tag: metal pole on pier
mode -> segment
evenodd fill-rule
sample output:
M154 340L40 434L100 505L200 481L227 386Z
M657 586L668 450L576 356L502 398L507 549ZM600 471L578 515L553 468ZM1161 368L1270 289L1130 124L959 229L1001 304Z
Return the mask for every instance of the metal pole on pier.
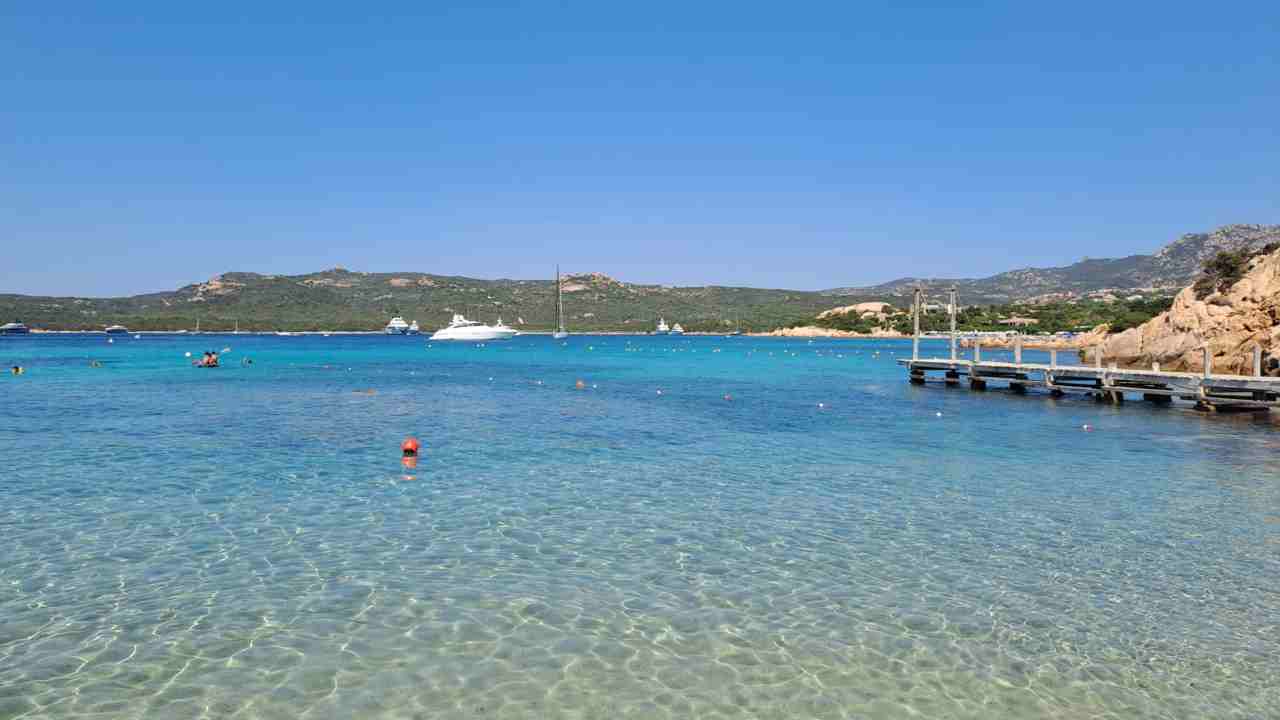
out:
M1253 345L1253 373L1254 377L1262 377L1262 347L1258 344Z
M1022 362L1022 349L1023 337L1020 330L1015 337L1014 353L1015 357L1014 358L1015 364L1020 365Z
M913 333L912 360L919 360L920 322L922 289L917 286L914 291L913 296L913 322L914 326Z
M1209 347L1206 343L1202 348L1203 356L1203 377L1207 379L1212 375L1212 355Z
M957 315L958 311L957 304L957 289L953 285L950 290L949 299L950 327L950 359L954 362L957 358Z

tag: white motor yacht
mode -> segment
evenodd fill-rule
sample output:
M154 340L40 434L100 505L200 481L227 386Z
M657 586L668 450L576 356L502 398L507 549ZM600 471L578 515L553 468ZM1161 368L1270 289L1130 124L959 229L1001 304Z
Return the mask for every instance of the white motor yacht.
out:
M129 333L128 329L124 326L120 325L110 325L105 328L105 332L108 334L127 334Z
M674 335L683 335L684 331L683 327L679 323L675 323L671 328L669 334Z
M670 330L664 319L660 317L660 318L656 327L652 334L659 335L666 335L670 333Z
M21 335L29 334L30 330L25 324L19 321L11 322L0 326L0 335Z
M419 325L415 319L409 326L407 330L407 334L412 335L416 335L420 334L420 329Z
M450 323L447 327L437 331L431 336L431 340L483 341L509 339L518 333L515 329L504 325L499 317L497 324L493 326L485 325L476 321L468 320L461 314L454 314Z
M397 316L392 318L385 328L385 333L392 335L398 334L401 335L408 333L410 326L402 317Z

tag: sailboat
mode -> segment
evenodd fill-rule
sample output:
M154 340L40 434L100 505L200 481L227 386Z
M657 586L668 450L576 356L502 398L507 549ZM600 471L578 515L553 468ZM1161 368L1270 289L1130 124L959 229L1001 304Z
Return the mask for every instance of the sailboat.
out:
M557 305L556 312L557 328L552 337L555 339L562 339L567 338L569 334L565 328L560 274L558 264L556 267L556 293Z

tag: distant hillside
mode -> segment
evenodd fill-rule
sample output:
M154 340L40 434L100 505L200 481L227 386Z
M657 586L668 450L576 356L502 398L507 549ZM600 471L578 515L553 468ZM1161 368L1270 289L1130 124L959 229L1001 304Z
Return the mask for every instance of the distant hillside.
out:
M1066 299L1107 294L1123 295L1138 291L1157 291L1172 294L1193 282L1205 260L1221 250L1255 250L1271 242L1280 241L1280 225L1228 225L1208 233L1186 234L1151 255L1135 255L1117 259L1089 259L1064 267L1019 269L979 279L903 278L876 286L841 288L826 291L828 295L860 297L875 296L889 298L900 306L908 302L914 288L919 284L931 295L939 295L955 284L964 303L995 303Z
M294 276L231 272L169 292L110 299L0 295L0 322L17 319L43 329L99 329L116 322L138 330L194 328L198 319L203 330L230 330L237 322L242 330L373 330L382 328L393 314L418 321L424 330L443 326L454 311L488 322L498 317L525 330L548 330L554 325L554 280L486 280L421 273L367 273L336 269ZM823 310L862 301L886 301L905 309L916 284L923 286L936 303L953 283L964 306L1119 296L1172 294L1193 281L1204 261L1219 250L1255 249L1280 240L1280 226L1230 225L1209 233L1187 234L1152 255L1082 261L1066 267L1016 270L981 279L902 279L871 287L838 289L818 292L732 287L676 287L628 284L598 273L565 276L564 283L566 312L571 330L650 330L661 316L692 331L769 330L812 319Z
M424 330L445 326L454 311L485 322L498 318L523 330L548 330L554 326L555 280L486 280L418 273L367 273L336 269L292 277L233 272L170 292L109 299L0 295L0 318L19 319L33 327L48 329L99 329L116 322L138 330L194 328L198 319L205 330L230 330L238 323L241 330L380 330L394 314L418 321ZM679 322L688 330L725 331L740 324L744 330L768 329L813 316L830 306L829 298L817 292L725 287L671 287L622 283L601 273L564 276L563 281L565 312L571 330L650 330L662 316L670 323Z

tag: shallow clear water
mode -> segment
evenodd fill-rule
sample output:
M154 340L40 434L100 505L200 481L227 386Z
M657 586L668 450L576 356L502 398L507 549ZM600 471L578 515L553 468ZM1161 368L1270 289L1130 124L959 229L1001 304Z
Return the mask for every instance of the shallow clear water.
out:
M108 341L101 336L0 338L0 364L29 369L0 383L0 718L62 717L871 718L1275 718L1280 704L1280 427L1251 416L1203 416L1187 410L908 385L894 359L909 352L909 343L777 339L573 337L563 346L543 336L478 347L385 337L146 336ZM183 353L232 346L217 370L193 370ZM416 470L401 467L398 443L412 434L427 446Z

